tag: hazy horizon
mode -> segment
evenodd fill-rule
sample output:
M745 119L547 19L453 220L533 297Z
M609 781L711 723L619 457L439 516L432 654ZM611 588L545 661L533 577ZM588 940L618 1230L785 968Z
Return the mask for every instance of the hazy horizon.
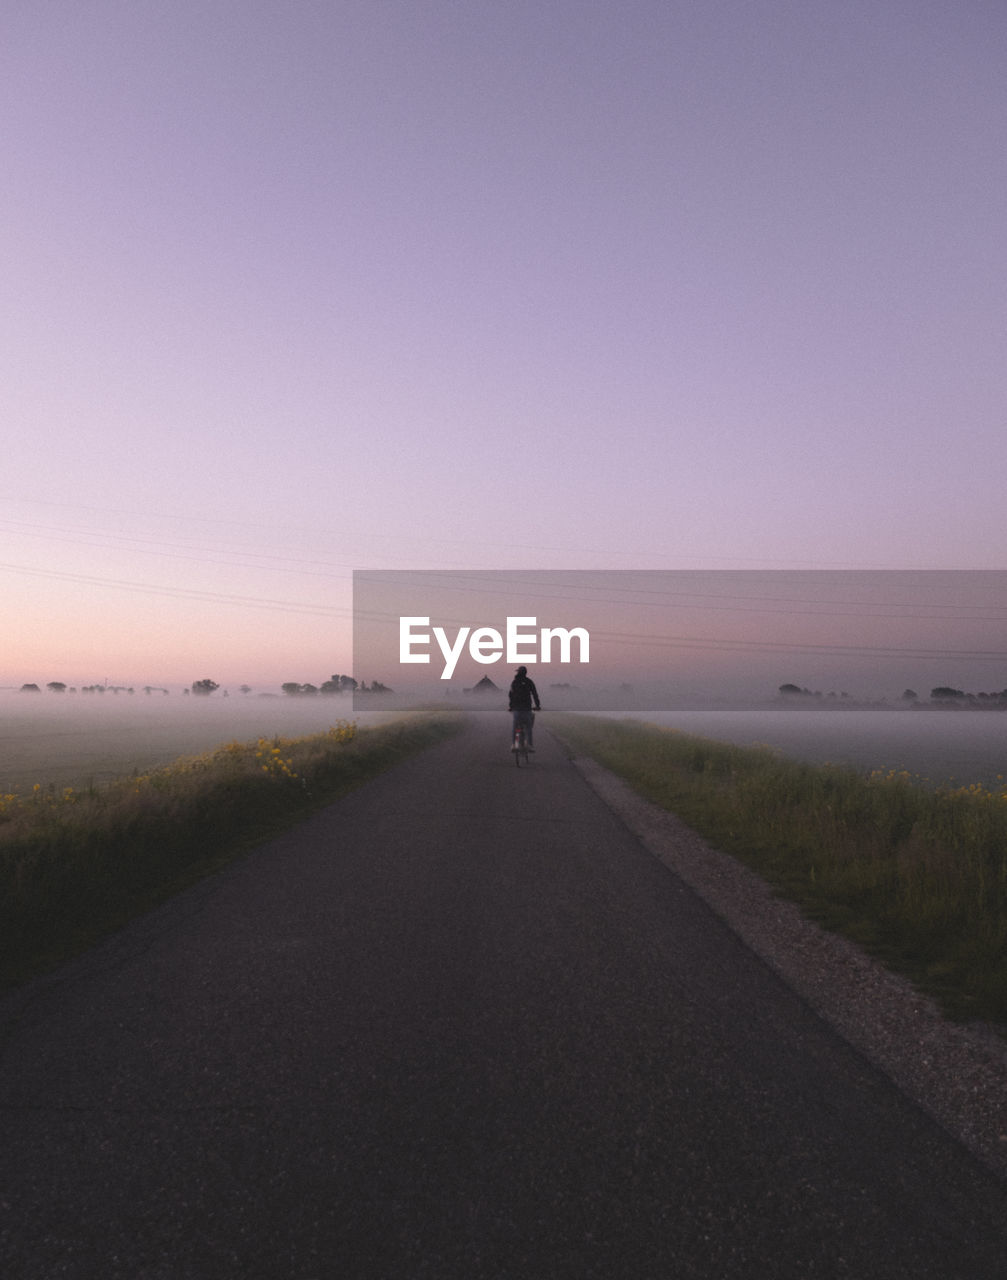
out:
M14 789L30 791L35 784L63 786L105 781L168 763L182 755L199 754L230 741L250 741L262 737L294 737L323 732L341 719L368 725L401 708L399 699L363 702L345 697L201 697L126 695L27 695L0 689L0 793ZM887 702L887 710L811 701L795 704L767 699L757 703L657 705L624 697L605 707L596 700L587 708L594 714L633 718L744 746L766 745L809 762L849 765L863 771L905 769L927 782L1002 786L1007 719L1003 712L958 712ZM470 699L457 692L443 703L496 720L501 752L505 752L510 723L502 693L485 699ZM545 688L541 724L548 733L554 712L578 708Z

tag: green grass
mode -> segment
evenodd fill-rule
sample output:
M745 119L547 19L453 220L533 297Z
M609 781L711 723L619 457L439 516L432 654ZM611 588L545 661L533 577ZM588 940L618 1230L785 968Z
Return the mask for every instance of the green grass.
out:
M767 748L743 748L637 722L565 715L551 722L570 746L627 779L640 794L675 813L718 848L746 863L825 928L848 936L938 999L947 1013L956 1018L983 1018L1007 1029L1007 787L931 788L905 773L879 772L866 776L848 768L802 764Z
M247 743L231 742L198 756L183 757L165 767L119 779L106 786L78 789L36 785L27 793L0 794L0 991L61 962L184 886L217 869L233 857L413 753L459 730L461 716L440 711L412 714L362 730L343 720L326 732L301 738L262 738Z

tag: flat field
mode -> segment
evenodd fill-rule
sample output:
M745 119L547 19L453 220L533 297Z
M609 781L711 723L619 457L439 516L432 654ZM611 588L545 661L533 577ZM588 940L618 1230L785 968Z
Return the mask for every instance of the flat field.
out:
M383 718L381 712L354 712L349 697L211 696L144 694L28 694L0 691L0 793L51 784L59 787L98 783L168 763L181 755L200 753L228 741L317 733L346 718L364 725ZM797 760L848 765L863 772L905 770L922 782L997 785L1007 774L1007 713L993 711L881 710L785 710L767 709L630 712L624 715L737 745L766 744Z
M767 745L794 759L813 764L838 764L864 772L906 771L922 784L959 786L978 783L995 788L1007 774L1007 712L990 710L886 709L766 709L657 711L650 713L628 712L624 717L602 712L608 718L631 718L740 746Z
M14 692L0 694L0 792L29 791L36 785L62 787L107 783L118 777L166 764L182 755L197 754L228 741L248 741L263 737L294 737L323 731L341 719L370 723L382 718L380 713L353 713L350 697L322 696L307 698L213 695L209 697L175 694L54 694L47 691L39 694Z

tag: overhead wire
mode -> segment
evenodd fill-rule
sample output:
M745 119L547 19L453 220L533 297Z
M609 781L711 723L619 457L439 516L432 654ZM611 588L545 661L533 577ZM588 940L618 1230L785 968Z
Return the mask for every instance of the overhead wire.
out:
M637 609L783 615L789 617L1001 623L1007 619L1007 596L988 605L928 599L923 603L691 590L645 585L645 579L697 574L734 580L752 572L754 586L780 571L718 570L443 570L372 569L362 572L360 580L395 585L404 577L429 578L431 587L469 595L521 595L522 599ZM354 566L347 562L308 558L232 547L204 547L202 556L191 543L150 535L56 525L0 518L0 525L19 535L109 550L152 555L217 566L324 578L348 583ZM596 638L621 645L741 652L789 652L811 650L836 654L970 659L984 661L1007 661L1005 651L904 645L890 646L825 644L797 639L779 641L596 630ZM163 584L0 561L0 571L178 599L347 620L353 613L348 606ZM139 514L74 504L49 504L112 515ZM905 571L921 581L939 571ZM438 622L466 625L472 622L438 615ZM818 584L835 570L823 569L811 575ZM611 579L629 573L636 580L623 586ZM207 523L236 526L241 522L208 519ZM592 587L588 579L601 577L603 587ZM781 571L801 576L809 570ZM545 592L543 578L553 579ZM849 569L836 577L848 579Z

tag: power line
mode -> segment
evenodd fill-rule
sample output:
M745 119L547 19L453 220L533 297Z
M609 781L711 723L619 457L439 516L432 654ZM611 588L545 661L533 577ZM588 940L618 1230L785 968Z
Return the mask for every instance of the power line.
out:
M741 563L792 568L825 569L897 570L903 566L873 563L851 564L850 560L826 560L795 557L787 559L734 555L684 554L677 550L630 550L609 546L594 548L582 544L563 546L547 543L503 541L498 537L480 540L471 537L452 539L419 535L410 538L411 546L463 548L484 547L498 553L503 549L515 553L530 552L611 557L636 561L676 561L700 559L734 565ZM140 517L145 520L158 519L182 523L255 530L260 533L266 528L260 520L239 520L217 516L182 514L169 512L100 506L47 499L29 498L16 494L0 493L0 500L23 505L82 511L104 516ZM400 536L373 530L363 531L359 528L309 526L288 524L272 524L268 529L333 538L363 538L373 542L401 542Z
M232 604L274 611L301 613L332 618L348 618L352 611L347 607L319 605L302 602L277 600L219 592L202 591L195 588L176 588L124 580L102 578L97 576L51 570L45 570L0 562L0 570L31 576L81 583L148 594L216 603Z

